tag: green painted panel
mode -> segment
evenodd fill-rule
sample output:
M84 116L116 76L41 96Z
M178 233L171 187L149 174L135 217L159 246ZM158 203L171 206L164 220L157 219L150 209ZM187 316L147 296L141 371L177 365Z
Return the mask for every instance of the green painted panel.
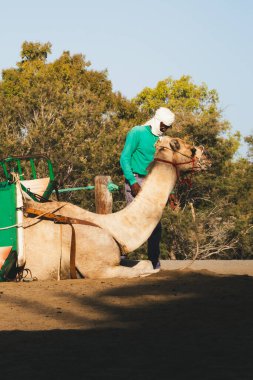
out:
M8 246L13 245L13 250L17 250L17 228L13 228L2 230L1 229L3 227L14 225L17 223L16 208L16 188L15 184L10 184L7 182L0 182L0 189L0 246Z

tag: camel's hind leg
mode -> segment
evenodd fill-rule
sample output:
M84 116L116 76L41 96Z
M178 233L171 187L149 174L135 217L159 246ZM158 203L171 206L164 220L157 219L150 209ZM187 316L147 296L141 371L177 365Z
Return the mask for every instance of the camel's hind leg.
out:
M120 266L116 266L104 268L103 273L100 275L104 277L102 278L114 278L112 277L121 278L127 278L142 277L150 275L159 272L159 269L153 269L153 266L151 262L147 260L143 260L139 262L139 263L132 267Z
M91 226L81 226L75 225L76 237L76 266L79 272L83 277L95 279L102 278L131 278L150 275L155 273L159 270L154 270L151 262L147 260L140 261L138 264L132 267L128 267L119 265L120 261L120 250L118 245L111 235L103 229Z

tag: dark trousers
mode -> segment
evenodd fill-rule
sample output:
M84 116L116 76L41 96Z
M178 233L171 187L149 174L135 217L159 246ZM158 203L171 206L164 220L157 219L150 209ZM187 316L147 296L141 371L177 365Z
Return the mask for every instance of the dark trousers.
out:
M162 229L161 222L159 222L150 236L148 240L148 258L152 263L154 268L155 268L159 260L160 252L160 245Z
M148 258L152 263L154 268L155 268L157 263L158 263L160 254L160 244L162 229L161 222L159 222L150 236L148 240ZM125 194L126 200L128 204L134 199L131 193L131 189L129 184L125 181ZM144 178L136 174L135 176L137 181L141 187L142 182Z

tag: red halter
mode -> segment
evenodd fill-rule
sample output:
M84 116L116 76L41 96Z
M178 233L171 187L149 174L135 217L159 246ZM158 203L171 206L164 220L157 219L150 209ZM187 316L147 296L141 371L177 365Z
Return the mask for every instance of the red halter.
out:
M180 184L187 184L191 189L192 185L192 181L191 181L194 170L194 168L195 158L194 157L189 161L181 163L175 163L175 162L162 159L158 158L155 158L154 161L156 161L170 164L174 166L176 170L177 180L178 180ZM180 165L190 164L188 163L192 163L192 168L190 172L190 177L186 178L180 179L180 176L179 171L177 167ZM189 158L191 157L185 156ZM169 149L168 147L167 149Z

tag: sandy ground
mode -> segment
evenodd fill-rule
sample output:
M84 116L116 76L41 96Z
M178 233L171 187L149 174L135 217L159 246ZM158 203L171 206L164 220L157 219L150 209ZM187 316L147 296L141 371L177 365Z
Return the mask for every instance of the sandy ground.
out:
M118 279L100 280L41 281L29 283L0 283L0 369L1 379L21 377L27 379L102 379L185 379L240 380L253 379L253 278L245 275L219 275L206 271L194 272L190 270L181 271L164 271L149 277L127 280Z
M203 270L207 270L217 274L236 275L246 275L253 276L253 260L193 260L161 260L161 268L167 270L177 270L188 269L200 271Z

